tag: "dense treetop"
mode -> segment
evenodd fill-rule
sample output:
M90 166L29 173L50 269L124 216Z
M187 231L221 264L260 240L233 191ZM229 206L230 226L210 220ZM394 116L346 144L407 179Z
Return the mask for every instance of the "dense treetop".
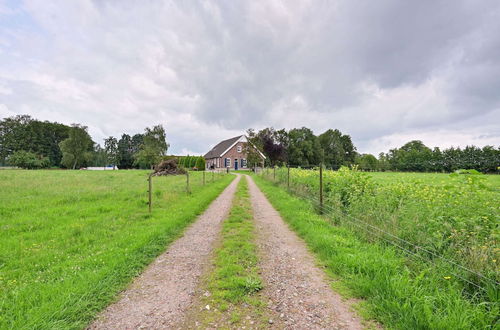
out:
M391 149L386 153L381 153L378 158L371 154L358 154L350 136L336 129L329 129L318 135L306 127L287 130L270 127L257 131L250 129L246 132L250 142L247 161L249 166L260 165L261 160L256 153L255 146L266 155L266 166L281 166L285 165L307 167L322 165L326 167L335 169L356 164L363 170L422 171L437 171L450 172L459 169L473 169L483 172L497 172L500 165L500 146L486 146L482 148L471 146L460 148L451 147L446 149L431 148L417 140L411 141L398 148ZM0 120L0 165L11 165L27 168L61 167L74 168L89 166L117 166L121 169L138 168L149 168L164 158L169 147L164 127L160 125L145 128L144 132L133 135L123 134L119 139L111 136L106 139L103 147L93 141L87 131L87 127L77 124L69 126L63 124L36 120L27 115L19 115ZM187 157L179 161L186 167L201 169L204 163L199 157Z

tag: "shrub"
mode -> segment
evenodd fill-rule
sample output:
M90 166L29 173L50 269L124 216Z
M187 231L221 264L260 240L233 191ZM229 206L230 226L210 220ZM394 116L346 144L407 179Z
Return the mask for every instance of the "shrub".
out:
M198 157L196 161L196 165L195 165L198 170L205 170L205 167L206 165L204 157Z
M22 150L14 152L9 158L9 163L11 165L26 169L33 169L48 168L50 165L50 160L46 157L34 155L36 154Z

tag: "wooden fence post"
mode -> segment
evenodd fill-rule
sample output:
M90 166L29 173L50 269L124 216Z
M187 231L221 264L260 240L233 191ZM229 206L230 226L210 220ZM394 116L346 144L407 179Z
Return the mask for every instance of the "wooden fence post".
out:
M289 191L290 189L290 168L288 164L287 165L287 187Z
M152 208L152 173L150 173L148 177L148 203L149 211L151 214Z
M186 190L189 195L190 192L189 177L189 171L187 171L186 174Z
M273 169L273 181L276 182L276 166L274 166Z
M205 171L203 171L203 185L205 185Z
M215 171L216 170L212 171L212 184L214 181Z
M323 166L321 163L320 168L320 189L319 194L320 208L320 212L322 215L323 211Z

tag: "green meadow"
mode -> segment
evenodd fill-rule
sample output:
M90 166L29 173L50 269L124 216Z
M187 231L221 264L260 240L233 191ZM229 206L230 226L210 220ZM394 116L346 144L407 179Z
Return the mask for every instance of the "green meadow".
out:
M203 174L199 172L190 172L190 194L186 188L186 176L153 177L153 211L148 213L147 177L149 172L140 170L120 171L46 171L2 170L0 177L0 329L8 328L19 329L84 328L100 310L116 298L117 293L122 289L156 256L162 252L222 191L235 176L229 175L214 175L207 173L203 186Z
M388 328L409 329L492 329L498 327L499 304L498 273L500 206L500 181L497 175L432 174L420 173L366 173L344 168L338 171L323 171L324 208L321 216L318 208L319 170L291 169L289 182L287 169L281 168L264 172L262 176L256 176L256 181L287 222L303 237L341 287L347 288L348 294L363 299L362 310Z

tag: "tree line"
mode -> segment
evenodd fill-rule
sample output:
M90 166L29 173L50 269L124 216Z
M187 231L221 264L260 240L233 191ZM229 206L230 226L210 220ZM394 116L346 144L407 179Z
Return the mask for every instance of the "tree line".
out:
M249 166L258 165L261 161L253 146L262 151L266 157L266 165L271 166L280 166L284 165L297 166L315 166L322 164L330 168L337 169L345 165L349 165L354 163L356 155L356 149L349 135L344 134L337 129L330 129L321 134L316 136L311 129L305 127L292 129L288 130L282 129L277 130L272 127L256 131L252 129L247 130L247 136L252 145L247 149Z
M372 171L400 171L423 172L452 172L461 169L473 169L485 173L491 173L498 172L500 164L500 147L486 146L482 148L474 146L467 146L464 148L456 147L452 147L441 150L440 148L436 147L432 149L426 146L422 141L415 140L407 143L401 147L392 149L385 153L380 153L378 158L370 154L357 155L355 163L359 165L360 169Z
M94 142L88 132L88 127L79 124L67 125L45 121L39 121L27 115L19 115L6 118L0 121L0 166L11 165L30 169L56 167L73 169L90 166L105 166L110 165L125 169L134 168L148 168L157 163L165 156L169 146L163 126L158 125L145 129L144 133L139 133L132 136L124 133L120 139L109 137L105 139L104 146Z
M357 152L350 136L341 132L337 129L329 129L323 133L316 136L311 129L304 127L287 130L283 129L277 130L271 127L256 131L252 129L247 130L247 135L251 144L247 149L249 165L260 165L261 160L252 145L262 151L266 157L266 166L300 166L305 167L322 165L328 168L337 169L343 166L357 165L360 169L368 171L402 171L425 172L450 172L460 169L474 169L481 172L488 173L498 172L500 164L500 147L486 146L482 148L471 146L460 148L451 147L446 149L435 148L431 149L418 140L411 141L398 148L391 149L386 153L381 153L378 158L370 154L361 154Z

